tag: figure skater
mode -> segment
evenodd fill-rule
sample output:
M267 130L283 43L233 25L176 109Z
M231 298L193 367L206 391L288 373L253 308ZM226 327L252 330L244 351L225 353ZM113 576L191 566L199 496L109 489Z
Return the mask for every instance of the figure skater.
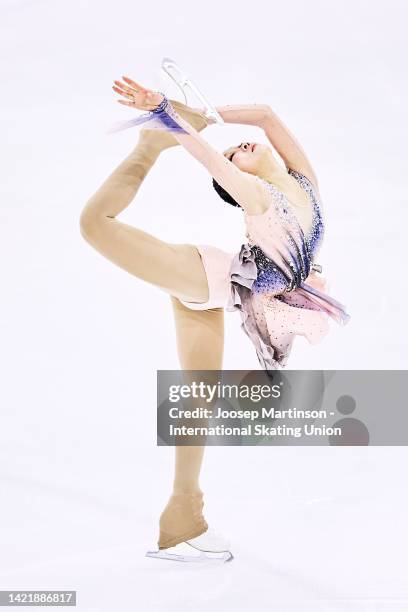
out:
M314 261L323 237L324 225L317 178L302 148L268 105L248 105L216 107L225 122L254 125L260 127L285 163L286 170L277 162L270 147L264 144L245 142L219 153L198 133L210 123L202 112L167 98L164 94L147 89L124 75L123 82L115 81L114 90L121 95L120 103L149 113L118 125L116 129L147 123L140 132L137 146L88 201L81 215L80 226L83 237L104 256L133 275L159 287L170 295L175 319L178 351L182 370L222 370L223 342L223 309L239 310L243 329L253 343L260 363L266 371L285 367L295 335L303 335L312 343L319 342L328 331L328 316L343 324L350 319L343 305L324 293L325 282L315 275L322 270ZM213 187L224 200L243 209L247 241L236 255L209 245L176 244L164 242L141 230L120 222L117 217L132 201L148 171L162 150L179 143L211 173ZM203 494L198 484L204 447L178 446L176 450L175 476L173 493L160 518L159 550L165 550L185 541L201 550L224 551L229 547L223 538L217 538L209 528L202 514Z

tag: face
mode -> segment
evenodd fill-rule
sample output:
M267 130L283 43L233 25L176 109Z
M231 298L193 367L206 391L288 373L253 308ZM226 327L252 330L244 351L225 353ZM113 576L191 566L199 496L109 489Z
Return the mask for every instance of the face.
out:
M271 149L267 145L251 142L243 142L238 146L234 146L227 149L223 154L234 164L243 171L256 175L261 174L263 170L270 164L272 153Z

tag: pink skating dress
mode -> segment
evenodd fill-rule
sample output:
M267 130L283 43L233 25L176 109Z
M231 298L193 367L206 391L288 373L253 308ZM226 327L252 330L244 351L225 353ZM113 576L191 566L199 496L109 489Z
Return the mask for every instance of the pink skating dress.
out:
M328 317L344 326L351 318L342 304L327 294L327 280L319 275L322 269L315 261L321 247L324 233L323 209L318 193L308 178L298 171L288 169L290 173L306 191L313 208L312 222L309 231L304 232L298 221L295 208L281 191L272 184L261 179L270 195L270 205L262 215L245 215L248 241L234 257L230 268L231 295L227 306L228 310L238 310L241 314L242 328L254 344L261 365L266 369L280 369L286 366L296 335L304 336L311 344L318 344L329 331Z
M279 189L269 182L261 179L269 193L270 206L263 214L251 215L244 213L247 241L236 255L208 245L198 245L207 276L209 288L209 300L204 304L200 303L184 302L190 308L199 309L225 307L230 311L238 310L241 314L242 328L254 344L261 365L266 369L279 369L285 367L296 335L304 336L311 344L318 344L329 331L329 316L343 326L350 318L344 306L327 294L327 280L316 273L322 268L314 262L320 250L324 234L323 208L317 191L308 178L300 172L289 169L290 173L307 193L313 210L311 226L305 233L296 218L296 209Z

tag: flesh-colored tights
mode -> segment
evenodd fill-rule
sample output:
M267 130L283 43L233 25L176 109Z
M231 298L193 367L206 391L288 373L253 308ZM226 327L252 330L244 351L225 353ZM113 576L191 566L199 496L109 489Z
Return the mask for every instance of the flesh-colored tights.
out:
M185 370L222 370L224 335L224 313L222 308L199 311L190 309L182 304L180 300L203 303L208 300L208 286L206 274L197 248L190 244L174 244L165 242L139 229L119 221L116 216L132 202L148 172L161 152L167 148L179 145L171 133L158 130L140 130L137 146L111 174L86 204L81 214L80 225L81 234L90 245L112 262L137 277L162 289L170 295L175 322L178 354L181 368ZM169 534L161 537L160 547L168 547L168 543L185 535L184 523L189 523L189 532L198 535L206 528L202 520L198 522L188 517L190 506L186 499L200 500L199 476L204 452L204 446L176 446L173 494L167 507L167 513L174 500L183 511L177 516L172 513L170 530L175 538L170 538ZM176 101L170 100L179 113L200 132L208 124L204 115ZM173 525L174 520L182 524Z

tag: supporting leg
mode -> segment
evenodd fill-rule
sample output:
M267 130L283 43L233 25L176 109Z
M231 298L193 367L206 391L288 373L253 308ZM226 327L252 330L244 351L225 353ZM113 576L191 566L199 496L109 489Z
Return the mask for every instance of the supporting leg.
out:
M182 304L179 300L171 297L175 322L178 354L181 368L185 370L221 370L222 366L224 346L224 310L220 308L200 311L190 309ZM175 475L173 493L189 493L200 492L199 477L205 447L193 446L176 446L176 452Z
M208 525L205 520L202 512L203 504L203 495L199 483L199 478L205 446L175 446L175 471L173 492L160 518L160 524L159 549L169 548L200 536L208 530ZM224 312L222 308L218 308L200 311L190 309L184 305L177 299L171 297L176 327L177 345L180 363L182 370L222 370L224 339Z

